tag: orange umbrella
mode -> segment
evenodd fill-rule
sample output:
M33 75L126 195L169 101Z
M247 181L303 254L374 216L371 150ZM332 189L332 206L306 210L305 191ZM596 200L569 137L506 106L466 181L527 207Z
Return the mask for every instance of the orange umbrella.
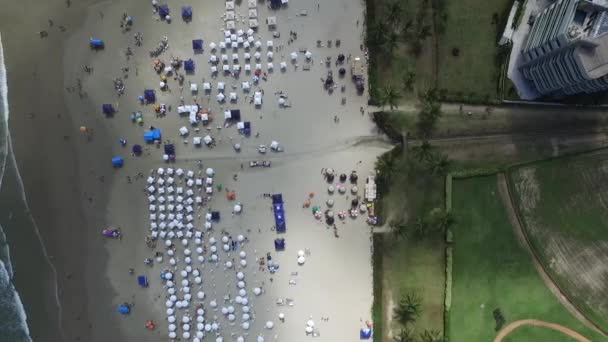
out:
M304 205L302 205L306 208L307 208L311 205L311 201L308 199L304 201Z
M228 191L226 194L226 198L229 200L234 200L235 198L235 192L233 191Z
M314 192L310 192L309 195L310 198L314 197Z
M81 126L80 128L80 132L82 133L86 133L88 130L85 126Z

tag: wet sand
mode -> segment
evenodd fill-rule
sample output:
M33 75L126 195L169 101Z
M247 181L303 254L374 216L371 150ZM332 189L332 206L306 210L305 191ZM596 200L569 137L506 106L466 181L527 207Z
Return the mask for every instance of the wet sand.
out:
M157 20L149 3L103 2L92 5L73 4L68 11L62 2L45 9L48 13L69 11L67 32L53 32L45 39L27 35L25 47L15 44L25 33L12 31L5 46L13 75L9 86L12 115L11 129L14 137L19 134L15 149L33 212L58 272L65 340L102 341L136 341L167 340L163 290L157 280L162 264L150 269L143 265L143 259L152 256L143 239L149 232L143 179L135 181L135 175L163 165L161 151L150 147L140 159L130 156L129 148L119 146L118 138L127 138L129 145L142 142L143 131L151 125L162 129L164 139L176 140L178 160L175 167L196 168L196 159L217 170L219 182L237 191L237 198L246 207L242 215L230 218L231 205L219 194L210 205L221 210L224 218L218 228L234 233L251 229L248 253L272 251L272 215L269 202L260 198L261 193L283 193L286 204L288 250L276 256L281 268L269 287L268 274L256 274L254 282L266 282L266 294L253 300L258 311L250 335L260 333L264 321L275 318L279 310L285 311L287 319L266 336L279 335L279 340L299 341L309 338L304 335L305 322L311 314L320 326L321 341L358 340L358 330L369 317L372 302L369 228L361 218L339 227L339 240L301 206L307 192L316 191L319 203L326 201L326 186L319 171L328 166L346 174L356 168L362 179L371 172L376 156L387 149L383 144L373 143L376 133L370 119L359 112L368 96L357 96L349 76L341 80L332 62L336 82L347 86L344 94L337 88L331 96L322 89L320 78L325 78L328 69L321 62L329 55L335 60L338 53L364 57L360 48L364 5L345 0L319 4L293 1L288 8L275 12L281 37L273 42L284 47L274 55L275 71L260 86L265 92L262 109L253 109L240 90L238 104L221 106L213 99L198 93L197 101L217 115L210 132L219 143L214 149L196 148L178 139L178 127L190 125L175 113L181 95L188 104L195 100L188 90L188 82L227 81L227 88L251 77L242 72L239 81L223 76L211 81L208 64L209 42L223 39L221 17L225 3L190 3L179 1L169 3L173 18L171 25ZM176 82L169 80L170 92L161 92L148 53L166 35L171 48L160 57L166 61L173 55L196 61L196 73L187 76L182 95ZM239 108L261 137L241 138L234 127L217 130L225 108ZM173 106L165 118L157 118L149 106L141 107L136 100L146 87L157 90L157 102ZM289 52L303 48L312 51L314 63L310 71L302 71L304 56L300 53L298 71L289 62ZM107 225L121 225L125 234L121 241L103 241L98 230ZM258 144L269 144L273 139L285 146L285 153L261 156L256 152ZM129 67L125 95L116 97L111 80L122 75L121 67ZM263 20L270 14L264 2L258 5L261 42L272 38ZM240 163L255 159L272 159L272 169L240 169ZM130 267L149 276L152 287L139 290L135 277L127 272ZM131 33L122 33L118 24L124 12L135 17ZM116 306L123 302L135 302L135 307L130 317L117 317ZM193 22L185 24L178 15L182 5L192 5L194 12ZM300 268L295 261L297 249L311 248L310 260ZM119 112L108 120L101 115L101 103L114 103ZM282 110L277 104L276 90L286 92L293 107ZM90 36L102 38L106 43L105 50L93 51L87 47ZM145 115L143 128L132 124L127 115L141 109ZM316 40L341 39L341 48L316 47ZM282 309L274 304L277 297L295 298L296 306ZM192 55L191 39L204 38L205 52ZM20 25L48 27L41 13ZM126 158L123 169L113 169L109 161L114 154ZM77 132L81 124L95 130L91 141ZM146 331L142 325L149 318L160 323L156 332ZM134 47L133 32L143 33L143 47ZM289 285L289 273L298 270L297 285ZM298 39L288 46L289 30L298 31ZM337 206L347 206L347 198L335 195ZM236 155L231 146L241 140L242 152ZM123 52L129 45L134 53L127 62ZM289 63L286 73L278 68L281 59ZM33 117L16 116L15 112L35 112ZM246 2L236 9L239 14L246 13ZM91 75L83 71L84 64L93 67ZM232 182L232 173L239 173L239 182ZM32 93L45 94L32 101ZM295 16L305 9L308 16ZM320 317L330 317L329 322L321 322ZM341 105L341 97L346 97L346 105ZM61 22L55 18L54 29ZM32 141L45 142L33 146Z

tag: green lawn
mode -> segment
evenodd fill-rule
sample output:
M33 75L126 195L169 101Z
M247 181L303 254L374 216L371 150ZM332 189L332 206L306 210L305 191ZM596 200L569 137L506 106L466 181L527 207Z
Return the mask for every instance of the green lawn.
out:
M511 171L510 178L516 199L517 206L532 244L552 276L569 297L586 316L604 329L608 331L608 276L607 272L608 252L608 152L604 151L585 155L541 162Z
M426 330L443 331L443 306L445 283L445 260L443 243L439 242L434 239L426 239L414 241L408 241L404 240L396 242L388 237L385 241L385 251L383 261L383 272L385 279L385 285L384 295L387 301L391 298L394 303L398 302L401 294L415 293L420 297L422 309L419 318L413 326L417 335ZM396 333L402 328L398 322L392 321L391 330ZM385 308L389 304L385 302Z
M463 0L461 1L447 1L447 13L448 17L445 32L439 36L439 71L438 88L447 89L449 94L461 93L464 97L471 94L482 98L487 95L491 100L497 97L497 80L499 69L495 62L495 58L497 51L497 31L501 31L505 28L502 19L499 24L492 24L493 14L497 14L501 18L507 16L514 0ZM459 49L459 54L456 58L451 52L455 48Z
M566 311L544 285L533 266L526 251L518 244L498 193L496 176L486 176L453 181L453 210L456 216L457 222L453 230L454 238L452 302L449 325L449 336L451 341L492 341L496 334L493 310L500 309L507 323L522 319L537 319L563 325L580 333L594 341L599 339L598 335L584 326ZM532 332L528 328L519 334L518 341L552 341L553 333L544 329Z

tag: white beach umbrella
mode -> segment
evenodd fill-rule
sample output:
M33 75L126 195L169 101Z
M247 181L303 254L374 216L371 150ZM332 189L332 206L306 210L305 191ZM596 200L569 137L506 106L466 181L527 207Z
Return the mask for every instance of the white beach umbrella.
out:
M248 321L250 319L250 315L247 313L242 314L242 317L241 317L243 321Z
M187 279L183 279L181 282L182 286L188 286L189 282Z
M180 273L182 277L187 277L188 273L184 270L183 269Z
M216 254L212 254L211 256L211 260L213 261L217 261L218 260L218 256Z
M184 255L185 255L187 256L191 254L191 250L187 248L185 249L184 250Z
M219 329L219 325L215 322L214 321L211 325L213 331L217 331Z
M236 342L243 342L245 341L244 337L240 336L238 338L237 336Z
M196 251L198 254L202 254L203 253L203 249L202 247L198 247L197 246ZM197 244L201 244L200 239L196 239L200 242Z
M240 234L237 236L237 241L240 242L242 242L244 240L244 236Z
M306 253L302 250L299 250L297 253L298 257L304 256L305 254Z
M174 286L175 285L173 281L167 281L166 284L167 287L170 288Z
M188 273L192 272L192 267L188 265L188 267L187 265L185 269Z
M223 342L223 340L224 342L223 337L220 336L216 338L216 342Z
M308 60L309 58L309 61L312 57L312 53L310 51L306 51L305 55Z
M172 308L168 308L166 311L167 316L172 316L174 314L174 310Z
M242 310L244 313L248 313L250 310L251 309L247 306L243 306Z
M194 278L194 282L197 284L201 284L202 280L200 276L199 278L198 276Z
M234 321L236 318L237 317L233 314L229 314L228 316L228 320L230 321Z
M244 281L238 281L237 283L237 287L240 288L244 288L245 286L245 285Z
M261 56L261 53L260 52L256 52L254 53L254 57L256 60L260 60Z
M305 329L305 330L307 334L311 334L313 332L313 328L311 326L307 326Z
M217 247L214 245L210 247L210 251L213 253L216 253L217 251Z
M242 298L241 296L237 296L235 297L235 301L237 304L241 304L242 302Z
M174 258L170 258L169 262L171 266L172 264L172 266L176 265L176 260Z
M170 331L168 335L170 339L174 339L178 336L177 335L176 333L172 331L171 333Z
M245 279L243 278L245 277L243 272L238 272L237 275L237 279L241 280Z
M333 185L329 185L328 188L328 192L331 194L333 194L335 190L335 187Z
M205 312L204 309L200 308L199 307L196 311L196 314L199 316L203 316Z
M285 318L285 314L281 312L281 313L278 314L278 316L280 320L284 320Z
M310 327L314 327L315 324L313 320L308 320L307 322L307 326Z
M188 323L190 322L190 318L187 316L183 316L182 318L182 322L184 323Z
M188 331L184 331L182 335L183 338L185 339L189 339L190 337L190 333Z
M211 168L207 168L206 171L207 176L212 177L214 174L214 170Z
M176 320L175 316L171 315L172 316L168 316L167 319L169 323L174 323Z
M211 42L209 45L210 50L213 51L217 48L217 44L215 42Z
M205 293L201 291L200 290L197 294L197 298L201 300L204 299L205 295Z
M224 236L226 235L222 236L221 241L224 243L228 243L229 239L228 236Z
M227 252L228 252L230 248L229 245L225 244L223 246L223 250Z
M240 204L236 204L235 206L234 204L233 211L236 213L240 213L242 210L242 206Z
M245 296L244 298L243 296L241 305L246 305L248 304L248 300Z
M209 305L213 308L216 308L217 306L217 302L214 300L212 300Z
M175 324L169 324L168 329L170 331L175 331L177 327L176 326Z
M272 329L274 327L274 323L272 321L268 321L265 323L265 327L268 329Z
M205 331L210 332L211 330L211 324L206 324L205 327Z
M264 342L265 340L263 336L259 335L257 338L257 342Z
M165 306L169 308L173 307L174 303L172 301L168 300L167 300L165 304L167 305Z
M238 294L240 294L238 295L242 297L246 296L246 290L244 289L239 289Z
M188 302L192 299L192 296L189 292L190 292L190 288L188 287L183 289L184 292L187 292L184 296L184 300Z
M296 60L298 56L297 52L293 51L295 52L291 52L290 56L291 60Z
M169 295L174 295L176 292L175 288L169 288L168 287L167 292Z
M249 322L243 322L241 326L244 330L248 330L250 325L249 326Z
M267 58L270 60L274 59L273 58L273 53L272 51L268 51L267 54Z
M246 253L245 251L241 251L239 254L240 258L246 258Z
M196 277L200 276L200 273L198 269L194 269L192 272L192 275Z
M255 287L254 289L253 287L253 292L256 296L261 294L262 290L261 292L261 288L257 287Z
M240 263L242 267L245 267L247 265L247 261L243 259L239 261L241 262Z
M227 261L225 264L226 268L232 268L233 264L231 261Z
M281 70L286 70L287 66L287 63L285 62L281 62L280 65ZM281 97L280 99L283 99L283 103L282 104L286 101Z
M273 42L272 40L268 40L266 43L266 45L268 48L272 48L273 46Z
M301 256L299 257L298 257L297 261L299 265L303 265L304 264L306 260L305 257Z
M171 302L176 302L177 300L177 296L173 295L172 294L169 298L169 300L173 301Z
M227 313L228 315L228 309L226 307L222 307L221 310L222 314L226 315Z

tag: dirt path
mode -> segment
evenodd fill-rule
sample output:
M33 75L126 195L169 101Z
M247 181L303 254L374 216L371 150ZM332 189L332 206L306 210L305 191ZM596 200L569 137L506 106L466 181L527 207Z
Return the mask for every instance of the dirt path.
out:
M563 306L582 323L606 337L607 336L604 332L597 328L594 323L587 319L568 299L545 271L535 254L531 248L525 235L520 221L516 213L511 199L505 174L500 172L497 177L499 193L515 234L521 245L530 254L533 264L545 285L554 295ZM532 321L539 322L534 320L527 320L523 321L518 321L513 323ZM546 324L552 324L550 323L540 322ZM584 341L589 341L585 338ZM561 331L560 329L554 329ZM513 329L517 327L516 325ZM570 329L562 328L568 330Z
M537 320L533 319L527 319L516 321L511 323L501 330L497 336L495 337L494 342L500 342L509 334L514 330L522 326L530 326L541 327L551 329L562 333L580 342L591 342L591 341L578 333L577 332L560 325L552 323Z

